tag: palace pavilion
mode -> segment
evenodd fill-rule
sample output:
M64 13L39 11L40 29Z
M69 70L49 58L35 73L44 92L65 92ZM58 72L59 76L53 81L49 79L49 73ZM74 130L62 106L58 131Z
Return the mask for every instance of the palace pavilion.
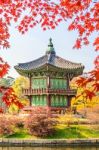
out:
M30 105L31 106L46 106L52 109L53 110L63 110L71 106L71 98L75 96L77 92L76 89L71 89L70 86L70 82L73 78L83 74L84 66L80 63L75 63L64 59L56 55L56 54L52 41L52 39L50 39L49 42L48 47L45 54L41 57L35 60L28 62L24 63L20 63L17 65L15 67L16 70L20 75L25 76L29 78L29 88L27 89L23 89L23 94L28 97Z

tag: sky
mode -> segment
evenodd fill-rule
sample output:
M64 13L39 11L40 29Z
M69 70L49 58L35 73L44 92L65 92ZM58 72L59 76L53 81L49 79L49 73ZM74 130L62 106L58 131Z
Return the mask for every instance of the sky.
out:
M9 74L8 75L15 78L19 76L19 75L13 67L19 63L21 63L28 62L40 57L45 54L49 40L50 36L52 39L52 41L54 45L55 50L57 55L73 62L82 63L85 67L84 72L87 72L94 68L93 62L97 54L94 50L94 47L90 45L88 46L84 46L80 49L78 50L73 48L77 35L77 31L71 31L71 32L67 30L67 26L65 22L63 22L54 30L50 30L44 31L41 29L39 25L34 28L29 30L25 35L21 35L14 27L13 24L10 28L10 35L11 33L10 42L11 46L10 48L6 50L6 49L0 51L0 56L4 57L3 58L10 66ZM90 38L90 41L94 40L95 34Z

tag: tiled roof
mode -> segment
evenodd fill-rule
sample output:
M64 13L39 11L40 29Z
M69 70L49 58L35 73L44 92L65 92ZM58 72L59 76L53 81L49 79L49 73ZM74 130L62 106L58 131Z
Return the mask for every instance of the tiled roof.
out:
M52 39L50 39L49 42L47 50L45 55L33 61L25 63L20 63L16 66L14 67L19 73L22 72L20 73L25 72L32 71L32 72L36 70L34 69L38 70L36 69L43 67L47 65L48 66L52 66L58 69L63 69L68 71L70 70L74 71L78 70L76 71L80 70L80 72L76 74L82 74L84 67L81 63L75 63L64 59L56 55L56 53L53 46Z
M51 54L47 54L41 57L40 58L30 62L25 63L21 63L16 66L15 67L16 71L18 68L18 70L31 71L31 70L39 68L45 65L51 65L55 67L57 67L63 69L80 69L82 68L83 70L84 66L80 63L74 63L70 61L64 59L60 57L55 55L56 54L49 53Z

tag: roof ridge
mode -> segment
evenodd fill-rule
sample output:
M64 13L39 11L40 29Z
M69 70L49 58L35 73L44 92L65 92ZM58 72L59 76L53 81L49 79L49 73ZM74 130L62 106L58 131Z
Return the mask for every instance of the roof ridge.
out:
M53 59L54 57L55 59L56 55L51 53L46 55L48 56L48 63L52 63L51 62Z
M28 62L22 63L18 63L18 65L23 65L32 63L37 61L45 57L47 55L44 55L34 60Z
M77 64L82 65L82 63L77 63L67 60L66 59L59 56L55 56L58 58L62 58L61 59L65 61L63 62L68 62L72 64L76 64L79 65Z

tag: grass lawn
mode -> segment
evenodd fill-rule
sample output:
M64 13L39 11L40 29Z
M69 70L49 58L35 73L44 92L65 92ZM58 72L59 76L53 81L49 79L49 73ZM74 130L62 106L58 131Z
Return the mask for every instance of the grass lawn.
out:
M48 139L65 139L80 138L99 138L99 125L72 125L69 127L67 127L67 126L63 124L64 125L60 124L62 125L57 125L56 128L56 132L53 136L45 137ZM9 136L4 136L7 138L22 138L33 139L37 139L37 137L36 136L32 136L28 134L26 130L17 130L16 133Z
M26 139L24 138L29 139L37 139L37 137L36 136L32 136L29 134L28 133L25 129L15 129L15 133L7 136L2 136L5 138L20 138L18 139L22 138ZM1 138L2 138L2 137L1 136Z
M51 138L58 139L64 139L79 138L99 138L99 124L98 126L94 126L80 125L72 125L69 127L68 127L65 125L58 125L56 128L56 132L54 136L50 137L47 138L49 138L53 139Z
M17 133L7 136L7 138L28 138L26 139L35 138L33 137L26 132L15 132Z

